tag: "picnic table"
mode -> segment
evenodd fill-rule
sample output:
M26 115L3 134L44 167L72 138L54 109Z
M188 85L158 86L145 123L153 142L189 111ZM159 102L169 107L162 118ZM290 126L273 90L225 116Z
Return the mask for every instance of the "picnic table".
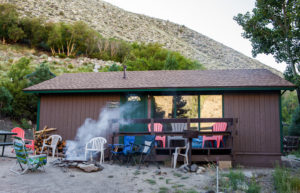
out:
M3 157L5 148L5 146L9 146L14 144L11 142L6 142L7 136L8 135L17 135L17 133L12 133L14 132L0 130L0 136L3 135L4 137L4 138L3 142L0 142L0 146L4 146L2 148L2 152L1 157Z

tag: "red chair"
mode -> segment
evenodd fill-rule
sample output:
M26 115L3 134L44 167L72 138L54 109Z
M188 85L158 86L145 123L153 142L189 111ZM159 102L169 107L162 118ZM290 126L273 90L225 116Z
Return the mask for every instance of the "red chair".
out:
M223 137L223 135L215 135L213 136L203 136L203 148L205 144L205 141L216 141L217 143L217 148L221 147L220 146L221 140L224 146ZM215 123L213 126L213 132L218 131L226 131L227 127L227 123L225 122L221 122L219 123Z
M16 133L18 134L16 135L12 135L14 136L22 138L24 141L24 142L27 141L31 143L28 144L26 143L25 147L33 150L31 151L34 151L34 140L25 139L25 133L23 129L18 127L14 128L11 130L11 132Z
M162 132L163 128L163 125L159 123L154 123L154 132ZM157 141L162 141L163 146L165 149L166 137L167 136L156 136L155 139ZM148 124L148 131L151 132L151 124Z

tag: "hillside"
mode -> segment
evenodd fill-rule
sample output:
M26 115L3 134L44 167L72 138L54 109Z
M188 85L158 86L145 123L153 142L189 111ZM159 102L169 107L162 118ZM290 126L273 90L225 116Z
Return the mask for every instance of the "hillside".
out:
M129 12L100 0L53 0L49 1L19 0L0 0L0 3L13 3L18 7L18 11L24 16L42 17L47 21L51 21L55 22L59 21L72 22L81 20L87 23L93 28L100 32L104 37L121 39L126 41L151 42L157 42L172 50L177 51L188 57L198 60L201 63L208 69L222 69L245 68L264 68L271 69L271 68L224 45L184 26L167 21ZM279 73L273 69L273 72Z

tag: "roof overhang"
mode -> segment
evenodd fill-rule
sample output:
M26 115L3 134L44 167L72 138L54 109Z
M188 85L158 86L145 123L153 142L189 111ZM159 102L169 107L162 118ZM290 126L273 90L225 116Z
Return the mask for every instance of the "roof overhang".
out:
M154 88L134 89L114 89L90 90L83 89L81 90L22 90L26 93L48 94L55 93L112 93L133 92L182 92L189 91L187 92L194 91L275 91L288 90L292 91L297 87L220 87L218 88Z

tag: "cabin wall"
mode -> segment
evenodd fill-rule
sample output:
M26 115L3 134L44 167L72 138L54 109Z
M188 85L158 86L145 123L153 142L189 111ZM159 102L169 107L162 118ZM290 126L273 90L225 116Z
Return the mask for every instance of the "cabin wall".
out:
M106 106L108 102L120 102L120 96L117 94L101 94L75 94L53 95L42 95L40 101L40 113L39 130L43 129L45 125L51 128L57 128L57 132L56 130L55 133L61 135L64 140L72 140L75 138L77 130L84 122L86 118L91 118L97 121L100 111ZM111 139L108 132L105 137L108 139Z
M276 161L280 161L281 152L280 133L280 121L279 102L280 92L272 92L270 93L238 93L224 94L224 117L229 118L238 118L238 123L237 127L238 129L237 136L234 141L233 150L236 156L235 164L254 166L273 166Z

